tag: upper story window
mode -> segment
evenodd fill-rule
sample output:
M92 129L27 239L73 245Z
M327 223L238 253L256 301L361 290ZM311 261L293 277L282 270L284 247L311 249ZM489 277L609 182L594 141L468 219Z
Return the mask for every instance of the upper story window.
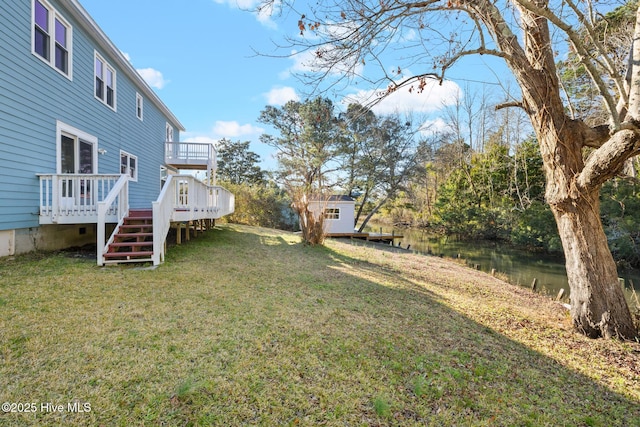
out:
M136 115L138 119L142 121L143 119L143 97L138 93L136 93Z
M133 181L137 181L137 157L121 150L120 154L121 160L121 174L125 174L129 176Z
M166 125L166 142L173 142L174 140L174 130L172 126L167 122Z
M95 97L97 98L110 107L115 110L116 108L116 70L112 67L96 52L95 55L95 64L94 68L95 80Z
M72 33L72 28L54 8L44 1L40 0L33 0L32 45L32 52L45 62L67 77L71 79Z

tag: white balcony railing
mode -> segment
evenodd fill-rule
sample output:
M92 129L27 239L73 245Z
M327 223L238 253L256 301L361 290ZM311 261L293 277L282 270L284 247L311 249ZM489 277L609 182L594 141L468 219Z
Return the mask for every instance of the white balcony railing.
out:
M216 166L216 150L213 144L209 143L181 142L165 142L165 163L183 169L210 169Z
M98 219L98 204L106 199L108 195L122 175L56 174L39 174L40 184L40 224L57 224L96 223ZM120 204L126 201L118 198L113 205L105 212L105 219L112 223L123 208Z

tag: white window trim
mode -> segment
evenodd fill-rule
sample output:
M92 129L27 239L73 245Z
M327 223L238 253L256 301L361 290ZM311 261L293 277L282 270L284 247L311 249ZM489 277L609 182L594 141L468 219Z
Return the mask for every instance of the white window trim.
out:
M117 74L116 69L107 62L102 55L101 55L96 51L94 51L94 55L93 68L94 69L93 78L94 87L93 90L94 98L98 100L103 104L117 113ZM113 73L113 107L107 103L107 86L106 81L107 80L103 79L104 89L104 100L96 95L96 84L95 80L97 72L96 67L96 60L99 59L103 64L103 68L109 68Z
M139 170L139 164L138 157L130 153L123 150L120 150L120 164L121 166L122 157L125 156L127 157L127 167L126 165L127 170L126 170L125 174L129 176L129 180L135 182L139 181L138 180ZM130 165L129 161L131 158L135 159L136 164L136 168L134 174L134 176L131 176L130 169ZM121 169L119 173L122 173Z
M47 60L35 51L35 7L36 0L31 0L31 53L43 62L51 67L57 72L68 79L73 81L73 28L69 22L49 3L45 0L39 0L41 4L47 8L49 12L49 20L48 24L50 28L49 41L49 46L50 58ZM68 45L67 49L68 55L68 73L65 73L55 66L55 20L58 19L67 29L67 38Z
M167 121L166 126L166 141L164 142L174 142L174 130L173 126L169 123Z
M143 121L144 113L144 98L138 93L136 93L136 102L135 109L137 118L141 121Z
M64 134L73 136L92 145L93 156L93 162L92 169L96 175L98 172L98 138L72 126L60 121L56 121L56 173L61 174L62 167L61 162L61 136Z
M324 211L324 219L329 220L340 220L340 208L338 207L335 207L331 208L326 208ZM330 218L328 215L335 215L335 217L331 216ZM333 211L331 213L327 212L329 211Z

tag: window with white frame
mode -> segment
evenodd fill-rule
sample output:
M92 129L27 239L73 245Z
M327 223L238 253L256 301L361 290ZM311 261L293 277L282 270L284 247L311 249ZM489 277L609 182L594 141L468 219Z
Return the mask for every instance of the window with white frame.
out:
M111 66L95 51L94 71L95 77L95 89L94 93L96 98L114 110L116 109L116 70Z
M326 208L324 212L324 218L326 219L330 219L339 220L340 218L340 209L338 208Z
M142 121L143 119L143 97L138 93L136 93L136 115L138 119Z
M32 5L32 53L48 64L62 74L71 79L72 75L72 26L49 4L43 0L33 0Z
M120 155L121 160L120 163L121 167L120 173L124 174L129 176L132 181L137 181L137 169L138 171L137 162L137 157L121 150Z
M173 142L174 140L174 130L172 126L167 122L166 125L166 142Z
M169 173L168 168L164 166L160 166L160 187L163 188L168 178Z

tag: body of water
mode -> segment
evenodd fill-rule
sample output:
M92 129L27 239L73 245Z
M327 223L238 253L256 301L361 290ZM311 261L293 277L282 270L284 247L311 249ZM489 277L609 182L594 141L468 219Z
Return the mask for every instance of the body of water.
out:
M440 256L463 259L469 266L476 266L483 271L488 272L495 271L507 276L510 283L517 284L530 288L535 278L538 291L555 297L561 289L565 289L565 296L569 296L569 290L563 254L552 255L519 249L505 243L482 241L457 241L453 238L435 237L421 230L413 229L394 229L395 233L403 235L403 239L396 239L396 246L400 240L401 247L406 248L409 244L412 251ZM636 293L640 299L640 271L636 270L619 271L620 278L624 279L624 291L628 301L634 305L636 304L632 289L633 284ZM380 232L380 226L374 226L367 231ZM382 226L382 232L391 233L392 229Z

